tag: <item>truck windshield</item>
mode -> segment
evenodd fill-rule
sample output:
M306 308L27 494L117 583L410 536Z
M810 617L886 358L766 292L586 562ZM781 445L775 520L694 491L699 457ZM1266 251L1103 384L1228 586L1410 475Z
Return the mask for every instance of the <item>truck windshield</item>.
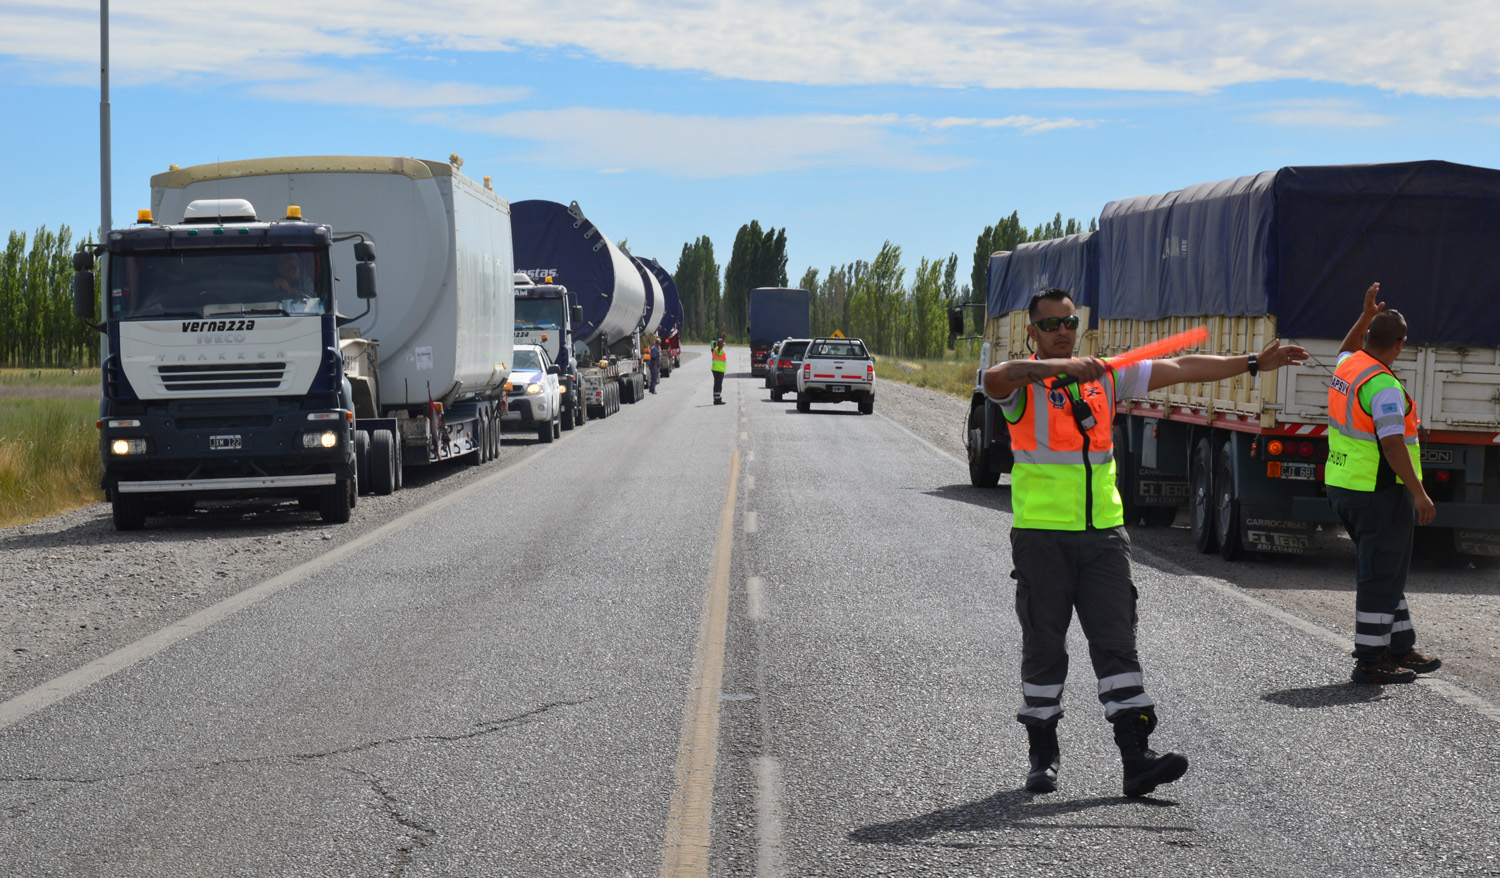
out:
M115 319L166 317L202 317L237 314L286 315L323 314L332 310L331 281L325 250L273 248L267 249L139 251L111 254L108 295L110 314Z
M561 298L545 299L517 297L515 301L514 323L516 329L559 329L564 302Z

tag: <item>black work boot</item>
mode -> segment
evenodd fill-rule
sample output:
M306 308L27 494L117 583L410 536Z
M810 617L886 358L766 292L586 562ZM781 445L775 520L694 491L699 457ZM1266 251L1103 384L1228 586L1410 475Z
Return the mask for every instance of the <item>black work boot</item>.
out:
M1153 791L1158 785L1173 782L1184 775L1189 765L1187 758L1177 753L1158 754L1149 748L1148 739L1157 722L1153 712L1130 710L1112 719L1115 740L1121 751L1124 771L1124 795L1134 797L1143 796Z
M1035 793L1048 793L1056 791L1056 779L1060 761L1060 755L1055 722L1044 725L1026 725L1029 741L1030 770L1027 776L1025 790Z

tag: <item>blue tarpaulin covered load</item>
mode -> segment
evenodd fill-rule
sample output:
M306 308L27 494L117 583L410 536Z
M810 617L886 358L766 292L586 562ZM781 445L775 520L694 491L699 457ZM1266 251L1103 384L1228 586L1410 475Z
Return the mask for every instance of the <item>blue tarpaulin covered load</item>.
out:
M1410 343L1494 347L1500 339L1500 259L1495 258L1495 241L1500 238L1500 171L1437 161L1386 164L1295 167L1106 204L1100 220L1098 314L1101 318L1150 320L1174 316L1274 316L1283 338L1342 338L1358 312L1365 288L1380 281L1382 299L1407 317Z
M1069 290L1077 307L1093 307L1097 301L1098 289L1097 233L1089 232L1048 240L1024 243L1008 253L991 255L987 276L987 317L994 318L1028 307L1034 294L1053 287Z

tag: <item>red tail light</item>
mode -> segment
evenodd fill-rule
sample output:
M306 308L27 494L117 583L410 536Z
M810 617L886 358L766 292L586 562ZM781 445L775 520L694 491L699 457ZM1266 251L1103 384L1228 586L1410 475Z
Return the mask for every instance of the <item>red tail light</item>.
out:
M1302 441L1299 446L1299 451L1302 457L1312 458L1315 452L1315 448L1313 443L1309 441Z
M781 360L777 362L777 367L781 369L788 369L792 368L792 362L789 360Z
M873 382L875 375L875 368L873 364L867 364L867 380Z

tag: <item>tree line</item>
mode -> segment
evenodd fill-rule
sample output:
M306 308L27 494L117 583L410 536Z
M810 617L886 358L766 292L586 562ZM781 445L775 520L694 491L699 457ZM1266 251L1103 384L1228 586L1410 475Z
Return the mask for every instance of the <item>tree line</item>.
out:
M983 229L977 237L968 283L959 284L959 255L920 259L908 282L901 247L887 240L872 260L830 266L826 273L809 266L796 286L810 291L812 333L822 335L837 331L864 339L877 354L924 359L937 359L950 347L948 311L957 304L985 301L987 261L994 252L1012 250L1021 243L1057 238L1085 231L1077 219L1064 220L1059 212L1051 221L1027 228L1016 212ZM762 228L757 220L741 226L721 281L712 242L706 235L684 245L674 277L684 311L683 337L701 342L726 331L731 339L745 341L747 313L746 294L756 287L787 287L786 229ZM1087 231L1097 231L1097 221L1091 218ZM969 326L971 335L981 327Z
M72 293L72 253L74 248L69 227L63 224L56 233L42 226L31 237L29 246L25 233L11 231L0 264L0 365L15 368L68 367L96 364L99 356L99 333L73 316Z

